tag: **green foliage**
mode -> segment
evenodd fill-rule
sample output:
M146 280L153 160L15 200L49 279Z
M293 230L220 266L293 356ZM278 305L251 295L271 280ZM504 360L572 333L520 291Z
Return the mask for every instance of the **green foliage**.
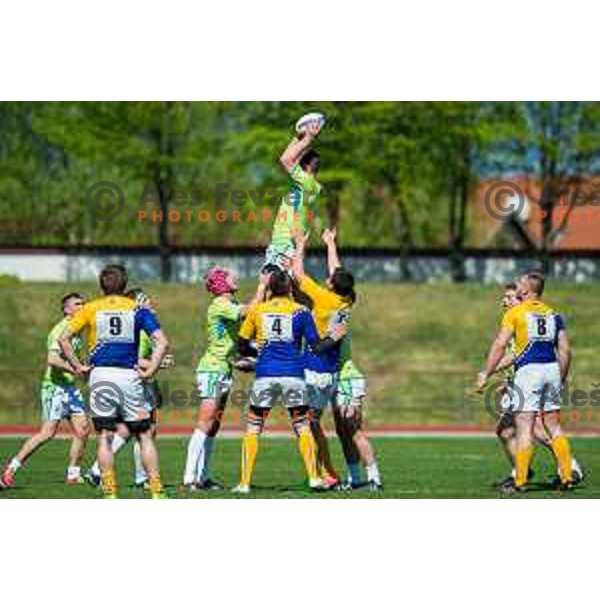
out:
M216 205L216 184L228 183L229 189L285 192L287 181L277 159L293 134L293 123L303 113L317 109L326 113L329 122L316 144L324 159L320 176L326 189L318 209L321 222L337 224L344 244L358 246L449 246L458 248L469 243L471 227L466 200L479 179L509 172L574 174L591 172L598 166L599 103L523 102L321 102L0 102L0 236L3 243L62 244L186 244L263 246L268 240L271 223L245 221L255 204L248 200L244 206ZM86 211L84 199L87 190L95 181L113 181L121 187L126 198L123 214L111 221L96 220ZM138 219L139 200L148 183L158 189L153 209L193 210L193 219L166 224ZM193 205L190 192L197 187L202 190L202 205ZM222 207L230 214L225 223L217 222L213 214ZM203 208L211 212L208 222L199 222L195 215ZM233 223L230 213L235 209L242 213L241 223Z

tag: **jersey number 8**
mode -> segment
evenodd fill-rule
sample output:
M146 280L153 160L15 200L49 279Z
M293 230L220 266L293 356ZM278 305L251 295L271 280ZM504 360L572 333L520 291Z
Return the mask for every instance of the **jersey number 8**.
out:
M553 341L555 337L555 331L556 331L554 315L549 315L531 314L527 314L528 336L529 340Z

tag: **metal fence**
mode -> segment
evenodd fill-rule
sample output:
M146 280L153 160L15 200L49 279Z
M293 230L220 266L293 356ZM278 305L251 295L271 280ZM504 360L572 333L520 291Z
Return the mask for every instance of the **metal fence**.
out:
M457 254L445 249L415 249L403 251L391 249L372 250L349 248L342 250L344 261L360 280L388 282L410 281L421 282L450 281L456 279L486 283L504 282L527 269L543 266L552 277L575 282L600 280L600 251L583 251L555 252L547 256L528 251L466 249ZM166 258L156 248L98 247L0 247L0 275L13 275L25 281L85 281L95 279L102 265L111 262L125 263L137 280L143 282L158 281L161 277L161 264ZM235 269L241 279L254 279L264 261L264 249L238 248L220 249L191 247L171 248L168 258L172 281L196 283L211 264L218 263ZM309 252L307 260L309 270L323 276L326 262L323 252Z

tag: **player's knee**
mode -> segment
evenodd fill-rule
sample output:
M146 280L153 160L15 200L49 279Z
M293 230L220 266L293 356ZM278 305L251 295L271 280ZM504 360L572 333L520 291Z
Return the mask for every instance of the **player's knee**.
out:
M131 435L131 434L128 428L124 422L117 422L116 427L115 431L122 439L127 440Z
M74 435L77 439L81 440L85 440L88 438L89 434L89 428L87 424L83 424L74 427Z
M310 429L310 423L308 419L308 415L309 409L307 406L301 406L299 407L289 408L288 410L292 425L295 432L297 434L304 429Z
M514 428L501 425L499 425L496 430L496 434L502 441L506 441L514 437L515 433Z
M320 427L320 422L322 418L323 412L321 409L315 408L309 408L306 413L306 419L308 420L312 427Z
M43 424L38 434L39 437L44 441L52 439L55 435L58 429L59 421L50 421L52 422L47 422Z
M84 439L88 437L90 433L90 425L88 419L84 417L73 417L71 420L72 427L74 436L79 439Z
M262 433L265 421L269 414L270 410L271 409L258 407L254 407L249 410L246 420L246 425L247 431L258 434Z

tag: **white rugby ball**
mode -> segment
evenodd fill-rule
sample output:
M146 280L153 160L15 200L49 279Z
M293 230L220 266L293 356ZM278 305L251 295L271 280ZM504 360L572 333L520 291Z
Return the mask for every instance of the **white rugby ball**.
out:
M305 130L308 126L310 124L314 122L319 123L321 127L325 124L326 120L325 115L321 113L317 112L312 112L304 115L297 121L295 126L296 132L301 132Z

